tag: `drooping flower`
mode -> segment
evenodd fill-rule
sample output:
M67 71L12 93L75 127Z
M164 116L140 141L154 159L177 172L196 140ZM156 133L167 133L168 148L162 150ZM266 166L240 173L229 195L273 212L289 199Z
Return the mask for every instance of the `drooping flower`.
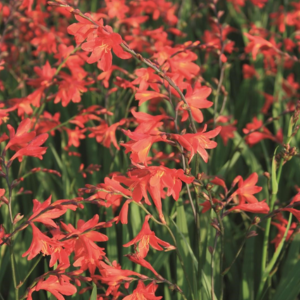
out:
M239 204L252 203L257 203L258 201L255 196L252 195L258 193L262 190L262 187L256 186L257 180L258 182L258 177L257 173L252 173L244 182L243 178L241 176L237 176L234 180L234 184L238 183L238 189L230 196L229 200L233 199L233 197L238 196L239 198Z
M112 55L111 50L113 50L115 54L119 57L123 59L128 59L132 55L124 51L120 45L123 41L120 35L116 33L114 33L111 27L107 25L103 27L103 21L100 21L100 25L97 31L97 38L88 39L87 42L83 43L81 47L84 51L91 52L91 54L87 61L90 64L99 61L98 66L102 71L107 71L111 68L112 64Z
M74 295L77 291L76 287L69 283L70 280L66 275L58 277L53 275L50 275L45 281L43 278L38 281L37 285L30 289L27 298L27 300L32 300L32 294L34 291L45 290L49 292L59 300L63 300L65 299L62 295L69 296Z
M158 287L159 286L152 282L147 286L142 282L144 281L139 281L137 286L136 288L131 295L126 296L123 300L159 300L163 298L160 296L155 296L155 292Z
M200 109L207 108L211 107L213 104L213 102L207 100L207 98L211 93L212 89L208 87L204 86L198 86L193 89L190 85L187 88L187 92L185 96L187 102L190 108L191 113L193 117L196 122L201 123L203 122L203 115ZM189 115L187 111L188 110L184 110L181 121L185 121L188 119ZM177 108L182 109L186 106L184 102L182 101L178 104Z
M140 257L144 258L147 256L149 249L149 245L150 245L155 249L159 251L163 250L162 246L168 249L168 250L175 249L175 247L174 247L167 242L166 242L162 240L157 237L156 236L154 231L151 231L149 224L149 218L151 218L151 215L146 215L145 220L141 230L135 238L131 241L123 245L124 247L128 247L135 244L138 244L138 250Z

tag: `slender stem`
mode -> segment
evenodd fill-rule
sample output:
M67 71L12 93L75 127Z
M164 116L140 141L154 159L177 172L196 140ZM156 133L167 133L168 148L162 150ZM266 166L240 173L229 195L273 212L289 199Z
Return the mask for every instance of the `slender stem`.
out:
M223 268L224 256L224 245L225 241L224 234L224 227L221 215L221 211L219 211L218 213L217 211L217 216L220 227L221 233L220 231L221 236L220 247L221 245L220 254L220 270L221 272ZM221 292L219 299L222 300L223 300L224 284L223 276L221 273L221 279L220 277L221 284L221 288L220 286Z
M216 249L218 237L218 236L216 233L214 244L214 246L211 253L211 299L214 300L214 294L215 296L214 289L214 266L215 262L214 259L214 254Z
M17 287L16 270L15 265L15 261L13 249L13 247L11 244L10 250L11 252L10 257L12 270L13 280L15 291L15 299L18 300L19 300L19 291Z
M9 168L6 163L4 157L2 156L3 161L3 165L5 168L5 179L8 187L9 195L8 204L9 212L11 223L11 232L14 232L15 228L13 215L12 210L12 186L9 180ZM13 239L11 236L10 245L10 257L12 272L13 282L15 290L15 299L18 300L19 298L19 291L17 288L17 280L16 273L15 260L13 248L14 244Z
M192 293L192 287L185 269L182 257L178 249L177 242L175 237L172 231L168 225L163 223L159 221L154 217L151 214L144 206L143 204L133 201L133 203L134 203L144 210L147 213L145 214L151 215L151 219L156 223L162 226L166 227L173 241L174 245L175 246L177 255L181 265L187 281L190 289ZM193 296L193 293L192 294ZM194 296L193 297L194 299Z
M265 283L277 260L279 256L284 245L284 243L288 234L288 232L290 228L292 220L292 213L290 213L288 223L284 234L279 245L278 246L272 258L269 263L265 269L262 277L260 283L256 299L258 300L262 299L263 292Z
M145 59L142 55L129 48L126 44L122 43L120 45L125 52L129 53L139 61L143 62L145 64L152 69L157 72L159 76L168 82L170 86L174 88L177 93L179 94L181 99L185 104L186 105L190 120L192 129L194 133L197 133L197 131L190 107L182 92L179 87L175 84L171 78L166 75L163 71L150 60L149 59ZM95 25L96 28L99 27L99 24L89 17L85 15L81 12L78 9L76 13L77 14L83 18L90 21L91 23ZM68 6L70 5L60 5L61 7Z
M230 270L232 266L233 266L241 251L242 250L245 243L247 239L249 233L253 225L254 224L250 224L250 225L247 230L243 240L234 258L228 267L221 273L222 275L223 276L227 274Z
M19 289L25 282L29 277L36 267L41 260L42 258L41 254L38 259L37 259L35 263L29 271L23 280L23 281L20 282L19 285L18 284L16 288Z
M186 278L188 284L191 292L192 294L193 299L194 299L194 295L192 291L193 291L192 286L189 279L188 275L185 269L183 260L177 245L176 239L173 233L170 228L167 224L164 224L164 225L167 229L168 230L171 237L173 241L174 245L176 248L176 252L182 268Z

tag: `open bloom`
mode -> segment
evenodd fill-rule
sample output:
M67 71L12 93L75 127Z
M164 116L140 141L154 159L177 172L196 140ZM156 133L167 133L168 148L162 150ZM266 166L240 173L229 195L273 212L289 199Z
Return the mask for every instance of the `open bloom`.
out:
M126 296L123 300L159 300L163 297L159 296L155 296L155 292L158 286L153 282L152 282L147 286L142 282L144 281L139 281L137 287L133 292L131 295Z
M151 217L151 215L146 215L145 220L141 230L137 236L131 241L122 246L127 247L138 243L139 247L138 251L140 256L144 259L147 255L149 250L149 245L150 245L155 249L159 251L163 250L162 246L168 249L168 250L175 249L175 247L174 247L168 243L156 237L155 232L151 231L150 227L148 222Z
M111 27L107 25L103 26L99 25L97 32L97 37L93 39L88 39L88 41L82 44L81 48L85 51L91 52L91 56L86 60L89 64L99 61L98 66L102 71L107 71L111 68L112 64L112 55L111 50L113 50L115 54L119 57L123 59L127 59L132 56L126 52L121 48L120 44L122 43L122 39L120 35L113 32Z
M30 290L27 297L27 300L32 300L32 294L34 291L45 290L49 292L59 300L64 300L65 298L61 295L70 296L76 293L77 291L76 287L71 284L70 284L69 280L71 280L66 276L60 276L59 278L56 276L50 275L45 281L43 278L38 282L36 286L31 289Z

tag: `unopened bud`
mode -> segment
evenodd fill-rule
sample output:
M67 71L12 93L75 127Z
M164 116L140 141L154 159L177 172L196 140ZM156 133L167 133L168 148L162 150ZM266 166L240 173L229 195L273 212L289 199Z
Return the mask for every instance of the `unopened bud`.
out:
M0 201L6 204L7 206L9 202L8 199L4 196L3 196L0 198L1 200Z
M260 223L261 219L260 218L256 216L256 218L255 216L252 222L253 225L258 225L256 224Z
M213 188L213 185L211 184L207 184L206 186L206 190L209 191Z
M219 19L224 15L224 11L219 11L217 15L217 16Z
M211 254L215 253L214 252L214 249L211 245L210 247L209 245L208 250L210 253Z
M258 235L256 231L250 231L247 235L246 237L247 239Z
M191 168L186 168L185 173L186 175L190 175L191 173Z
M13 221L13 224L16 225L24 216L25 215L21 215L19 212L15 217Z
M218 223L216 219L213 219L211 225L213 227L219 232L221 231Z
M216 212L220 212L223 208L223 205L221 204L216 204L215 206L215 210Z
M215 10L215 5L212 3L210 3L209 6L212 10Z
M206 193L202 192L201 194L203 198L207 200L208 201L209 201L209 197Z

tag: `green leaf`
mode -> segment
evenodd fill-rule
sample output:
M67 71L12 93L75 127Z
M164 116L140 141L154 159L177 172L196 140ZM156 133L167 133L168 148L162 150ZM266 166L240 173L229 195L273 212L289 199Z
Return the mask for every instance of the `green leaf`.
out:
M93 283L93 286L91 295L90 300L97 300L97 285L96 287L95 283Z
M300 292L300 262L298 259L298 262L292 266L290 266L289 272L283 276L282 275L277 289L276 290L275 294L272 298L272 300L295 300L299 294Z
M272 182L272 194L277 194L278 190L278 185L276 173L276 154L278 147L275 148L277 149L275 149L272 161L272 172L271 176Z
M184 235L180 230L174 221L171 218L171 222L172 221L174 226L176 227L177 231L180 235L185 244L188 251L192 259L195 270L198 271L198 262L194 254L192 249L191 248L190 244L187 240Z
M194 292L189 289L191 285L193 288L193 283L197 280L195 270L192 265L192 260L189 254L189 250L186 244L190 244L189 231L185 212L182 198L177 201L177 214L176 221L178 229L176 236L178 251L180 252L183 262L186 274L184 272L179 260L177 260L177 283L182 289L184 294L190 299L192 299L191 294ZM188 280L186 277L187 274ZM184 238L183 240L182 235Z
M113 225L113 226L106 229L106 233L109 238L107 242L107 255L110 260L111 261L118 260L118 251L117 247L118 243L117 242L116 225ZM113 214L112 207L110 207L106 209L107 214L106 215L106 220L108 221L112 219L113 219Z
M205 299L209 299L213 298L210 296L212 296L211 289L211 283L210 281L204 272L202 270L202 282L207 298ZM217 300L217 298L214 292L214 299Z

